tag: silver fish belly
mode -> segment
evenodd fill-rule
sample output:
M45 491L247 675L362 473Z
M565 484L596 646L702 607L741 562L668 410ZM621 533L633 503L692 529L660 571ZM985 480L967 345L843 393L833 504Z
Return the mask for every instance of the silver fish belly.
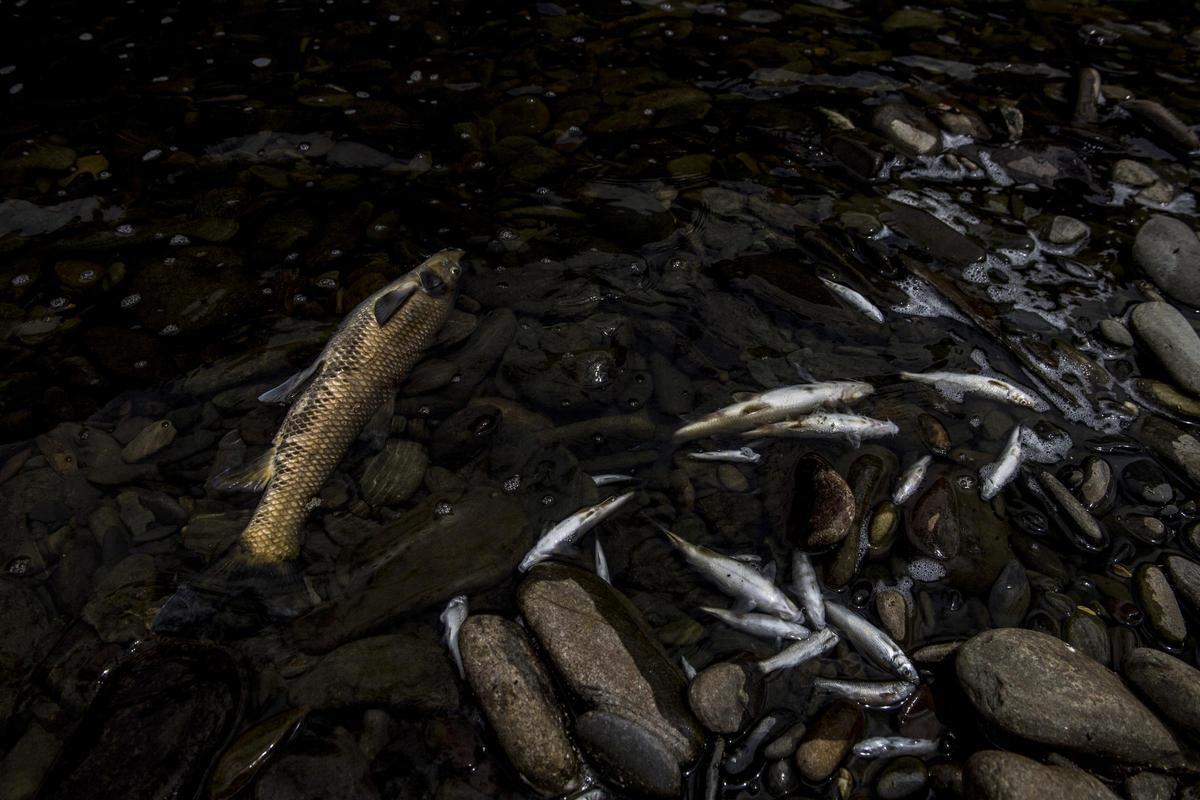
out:
M813 680L813 688L870 706L889 706L907 699L917 687L918 683L901 680L886 682L847 680L818 677Z
M855 309L873 321L882 324L885 320L882 311L863 295L855 290L849 287L824 278L818 278L824 286Z
M1044 410L1048 408L1048 404L1038 396L1026 389L1003 379L989 376L941 371L921 373L900 372L900 377L905 380L923 383L932 386L948 399L960 402L964 394L975 394L995 401L1018 405L1036 410Z
M786 621L767 614L746 613L740 614L724 609L709 607L700 607L700 610L733 628L751 635L768 639L784 639L799 640L807 638L812 633L809 629L795 622Z
M864 397L874 391L874 387L867 383L850 381L840 381L795 385L769 390L717 410L679 428L674 435L675 442L680 442L717 434L731 434L840 403L851 403Z
M889 670L908 681L915 682L919 679L919 674L911 661L900 646L893 641L889 636L856 613L842 606L826 602L825 606L826 616L829 622L840 630L860 653L881 667Z
M807 619L812 626L821 630L826 625L824 603L820 586L810 559L807 553L796 549L793 553L792 570L792 580L793 590L799 598Z
M876 419L860 415L825 412L817 412L797 419L773 422L745 431L742 436L751 437L786 437L827 439L832 438L845 438L855 443L862 440L895 435L898 431L898 427L890 421Z
M469 612L468 599L464 594L451 598L439 617L443 627L443 642L449 650L453 660L458 669L460 676L466 678L458 642L459 631Z
M828 627L815 633L809 638L796 642L773 656L757 662L758 669L764 674L784 669L789 669L814 658L834 647L839 640L839 635Z
M932 460L932 456L926 455L913 464L901 477L893 493L892 498L893 503L898 506L903 505L916 491L924 479L929 466Z
M1023 450L1021 442L1022 426L1018 424L1013 429L998 460L983 466L980 470L981 484L981 498L986 501L993 499L1016 475L1021 465L1023 458Z
M929 755L937 752L940 746L938 740L893 736L875 737L862 740L854 745L852 749L855 755L864 758L873 758L890 757L904 755Z
M548 558L563 547L575 542L587 532L606 519L626 504L637 493L628 492L607 499L598 504L583 509L572 514L549 529L525 556L517 567L520 572L526 572L536 564Z
M699 571L722 592L746 603L751 607L774 614L787 621L798 621L802 616L800 610L774 583L749 565L701 546L691 544L664 527L659 526L662 531L690 564Z
M708 461L756 464L761 460L761 455L749 447L742 447L737 449L694 452L688 454L688 458L698 461Z

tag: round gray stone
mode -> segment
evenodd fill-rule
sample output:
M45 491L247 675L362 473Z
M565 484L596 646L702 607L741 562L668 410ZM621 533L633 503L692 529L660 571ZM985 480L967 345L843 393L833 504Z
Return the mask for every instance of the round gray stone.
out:
M1176 299L1194 306L1200 306L1200 241L1193 230L1183 222L1165 215L1154 215L1138 230L1132 252L1136 262L1151 278L1157 286Z
M1161 651L1148 648L1137 648L1128 655L1122 665L1124 675L1151 703L1162 715L1182 729L1194 735L1200 734L1200 671L1181 660Z
M1167 372L1180 387L1194 394L1200 395L1200 338L1185 317L1170 304L1162 302L1149 302L1138 305L1132 312L1131 321L1136 334L1164 367Z
M1075 800L1119 800L1118 796L1097 779L1082 770L1053 766L1047 766L1015 753L993 750L977 751L968 759L964 775L964 796L976 800L1041 800L1048 797L1071 798Z

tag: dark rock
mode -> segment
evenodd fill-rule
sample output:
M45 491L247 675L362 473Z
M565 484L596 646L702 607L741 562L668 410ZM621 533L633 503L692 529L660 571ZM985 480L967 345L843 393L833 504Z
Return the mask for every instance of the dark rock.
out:
M849 533L854 517L854 497L845 479L824 459L814 453L800 459L795 468L792 504L788 519L787 530L791 541L806 549L824 549L840 542Z
M925 764L918 758L906 756L891 761L882 771L876 781L875 788L876 793L881 800L903 800L923 792L926 788L928 781L928 774Z
M1129 692L1115 674L1082 653L1077 652L1058 639L1036 631L1008 628L986 631L973 637L959 649L956 661L957 675L965 693L984 720L1004 733L1050 747L1097 757L1142 764L1169 760L1178 757L1179 747L1169 730Z
M1125 790L1129 800L1172 800L1178 781L1175 777L1163 774L1148 772L1140 772L1125 779Z
M968 759L964 776L964 797L982 800L1040 800L1047 797L1070 798L1074 800L1119 800L1118 796L1105 787L1103 783L1082 770L1056 766L1047 766L1015 753L984 749L975 753Z
M956 493L948 478L942 477L930 484L908 507L906 526L909 539L918 550L941 560L948 560L957 555L960 544L960 525Z
M1135 583L1139 603L1156 633L1168 641L1177 644L1183 642L1187 635L1187 625L1177 600L1162 570L1154 564L1144 564L1135 572Z
M1031 590L1027 574L1020 562L1015 559L1010 559L992 586L988 600L988 608L996 627L1013 627L1018 625L1024 618L1029 606Z
M1139 459L1128 464L1122 471L1122 479L1125 489L1140 501L1161 507L1170 502L1174 495L1174 491L1166 475L1154 462L1148 459Z
M313 669L291 683L288 695L294 704L314 709L333 709L351 706L390 706L426 712L450 710L459 706L459 695L448 654L437 639L427 635L389 634L351 642L324 656Z
M583 748L621 787L662 795L678 793L681 785L680 768L699 758L703 742L700 726L684 703L685 679L654 639L652 633L636 607L613 587L589 572L559 564L543 563L533 569L519 588L518 599L524 617L561 678L588 710L576 722L576 733Z
M319 739L303 739L267 767L256 783L254 800L377 800L381 797L370 776L370 764L349 733L343 728L337 728L330 737Z
M1140 441L1150 446L1156 453L1182 471L1193 483L1200 484L1200 441L1196 437L1163 418L1150 415L1145 415L1130 433Z
M963 267L981 260L985 255L983 248L927 212L901 203L888 201L890 212L883 217L883 221L896 229L930 255L954 266Z
M900 150L910 155L928 155L940 151L942 144L941 131L922 112L912 106L897 104L884 104L877 109L872 118L873 126Z
M1161 651L1148 648L1137 648L1129 654L1122 665L1122 671L1126 678L1147 698L1160 714L1193 736L1200 735L1200 670L1175 657Z
M1168 555L1165 563L1166 569L1176 593L1184 599L1192 609L1200 611L1200 564L1178 555Z
M567 733L563 713L551 679L523 628L517 624L497 616L476 615L468 618L460 629L458 641L468 682L483 708L509 760L530 786L542 794L558 796L572 792L581 785L583 778L582 766Z
M1200 395L1200 338L1186 318L1170 304L1162 302L1150 302L1137 305L1131 315L1131 322L1135 333L1154 355L1177 385L1195 395Z
M1154 215L1138 230L1133 247L1133 258L1159 288L1175 299L1193 306L1200 306L1200 241L1190 226L1175 218L1163 215Z
M854 743L860 738L864 723L864 713L857 704L842 700L835 700L812 724L795 753L794 760L799 771L806 780L817 783L827 780L849 752Z

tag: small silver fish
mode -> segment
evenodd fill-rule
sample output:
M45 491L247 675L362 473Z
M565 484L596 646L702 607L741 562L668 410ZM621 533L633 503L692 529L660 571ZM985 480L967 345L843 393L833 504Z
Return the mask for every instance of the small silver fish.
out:
M797 621L802 618L801 612L790 599L768 578L760 573L752 566L704 547L688 542L659 524L660 529L690 564L698 570L721 591L748 606L747 610L757 608L789 621Z
M833 630L826 628L815 633L807 639L799 641L771 657L757 662L758 669L764 674L783 669L789 669L814 658L831 649L837 644L839 637Z
M856 310L877 323L882 324L885 320L882 311L863 295L857 291L849 287L821 277L819 279L824 286Z
M536 564L548 558L565 546L573 543L586 533L625 505L637 493L632 491L608 498L600 503L577 511L555 525L545 533L517 566L520 572L526 572Z
M716 461L723 462L757 464L761 459L761 455L748 446L735 449L695 452L687 454L690 459L698 461Z
M826 602L825 606L826 616L829 622L838 628L861 654L881 667L890 670L907 681L916 683L920 675L901 647L897 644L885 633L862 617L844 606Z
M700 610L742 632L765 639L779 639L800 640L808 638L812 633L809 629L795 622L789 622L767 614L748 613L740 614L725 609L710 607L700 607Z
M744 738L738 747L725 761L725 769L727 774L734 775L741 773L751 765L759 749L768 736L780 725L784 718L782 714L777 712L763 717Z
M869 706L889 706L907 699L917 687L919 683L902 680L884 682L849 680L818 677L813 680L813 689L836 695Z
M601 474L591 476L594 483L599 487L616 483L631 482L637 480L632 476L621 474Z
M870 394L874 389L870 384L852 381L834 381L786 386L753 395L746 399L721 408L679 428L674 435L675 442L680 442L721 433L737 433L751 428L803 414L822 407L829 407L842 403L851 403Z
M975 394L995 401L1013 404L1037 410L1047 410L1048 406L1045 401L1028 390L1001 378L965 373L942 371L921 373L900 372L902 379L931 385L948 399L960 402L964 394Z
M452 658L458 669L460 676L465 678L465 672L458 643L458 637L459 631L469 612L468 599L465 595L459 595L452 598L447 604L439 617L443 627L443 642L450 652Z
M792 570L792 583L793 591L799 599L810 624L817 629L822 629L826 626L824 604L821 588L808 554L796 549L793 553Z
M1014 427L1007 440L998 460L983 466L980 470L981 483L980 487L982 500L988 501L995 497L1016 475L1023 459L1023 450L1021 442L1022 426L1018 424Z
M924 479L933 456L925 455L914 463L901 477L892 495L892 502L898 506L903 505L916 491Z
M601 544L599 536L594 539L594 559L595 571L598 577L611 585L611 577L606 557Z
M938 740L905 737L899 736L884 736L864 739L854 745L852 749L855 755L864 758L875 758L905 755L921 756L936 753L940 746Z
M800 418L769 423L746 431L742 435L748 437L789 437L825 439L832 438L847 438L855 447L863 440L895 435L899 429L893 422L859 415L828 412L817 412Z
M697 671L684 656L680 655L679 660L681 669L689 682L696 677Z

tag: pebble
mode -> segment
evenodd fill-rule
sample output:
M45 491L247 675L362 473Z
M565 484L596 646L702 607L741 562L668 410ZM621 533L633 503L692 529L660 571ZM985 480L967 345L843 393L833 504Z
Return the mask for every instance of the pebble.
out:
M899 104L886 104L879 107L874 114L872 120L874 127L899 149L910 155L928 155L941 149L942 142L940 130L922 112L911 106Z
M1041 800L1048 797L1069 798L1073 800L1121 800L1097 779L1082 770L1058 766L1047 766L1016 753L993 750L982 750L971 755L966 764L963 783L963 796L975 800Z
M1171 776L1163 774L1150 772L1140 772L1125 778L1125 790L1129 800L1173 800L1178 780Z
M1159 176L1152 168L1140 162L1129 159L1120 159L1113 166L1112 171L1113 181L1137 188L1147 187L1159 181Z
M1200 564L1179 555L1168 555L1165 561L1166 569L1176 593L1194 610L1200 611Z
M1057 245L1070 245L1080 242L1090 234L1090 230L1086 224L1072 217L1059 215L1053 218L1048 235L1050 241Z
M1200 149L1200 136L1178 118L1175 114L1158 102L1145 99L1136 99L1123 102L1123 107L1144 122L1147 126L1158 129L1176 144L1190 151Z
M988 610L996 627L1014 627L1024 619L1030 603L1031 589L1026 570L1018 560L1010 559L997 577L989 593L988 602Z
M1102 664L1109 665L1111 656L1110 643L1107 628L1099 618L1091 613L1077 609L1067 620L1064 626L1064 638L1068 644Z
M1089 456L1082 464L1083 480L1079 487L1079 495L1087 511L1093 514L1102 514L1106 512L1115 496L1115 485L1112 468L1104 459L1098 456Z
M887 633L894 641L902 643L906 639L908 624L908 607L906 598L902 593L894 589L887 589L876 594L875 599L876 609Z
M1002 628L979 633L960 648L956 661L957 676L968 698L983 719L1006 734L1047 747L1135 764L1148 764L1177 758L1180 747L1169 730L1131 694L1114 673L1056 638L1040 632L1015 628Z
M1132 347L1134 343L1132 335L1121 321L1111 318L1103 319L1099 324L1099 332L1109 343L1119 347L1126 348Z
M1161 715L1192 736L1200 735L1200 671L1182 660L1159 650L1144 647L1135 649L1125 659L1121 669L1124 675L1144 697L1148 699Z
M762 699L761 676L757 668L751 665L728 662L719 662L703 669L690 683L687 694L690 707L703 726L714 733L732 734L741 730L757 715Z
M881 800L901 800L915 796L927 787L928 779L927 768L921 759L911 756L904 756L890 761L880 774L875 785L875 792Z
M1200 401L1181 392L1173 386L1165 382L1141 378L1136 380L1136 385L1139 391L1161 406L1181 416L1200 421Z
M1043 470L1038 473L1038 481L1055 502L1058 509L1064 513L1075 530L1092 543L1098 543L1103 541L1104 535L1099 523L1063 484L1053 475L1047 471Z
M1151 505L1162 506L1170 502L1174 495L1174 491L1166 475L1154 462L1148 459L1141 459L1129 463L1122 471L1123 486L1138 499Z
M795 753L794 760L799 771L806 780L816 783L823 782L831 775L849 752L854 743L860 739L864 723L863 711L857 704L841 699L834 701L813 723Z
M1154 564L1144 564L1135 572L1135 583L1139 603L1156 633L1168 641L1176 644L1183 642L1187 635L1187 626L1177 600L1162 570Z
M801 458L796 465L791 509L788 516L788 532L793 542L807 549L822 549L841 542L849 533L855 514L854 496L845 478L824 459L814 454Z
M1180 469L1193 483L1200 483L1200 441L1195 436L1163 418L1145 414L1134 427L1133 433L1140 441L1149 446L1160 456Z
M1164 215L1153 215L1137 232L1132 250L1133 258L1159 288L1175 299L1193 306L1200 306L1200 242L1192 228L1180 220Z
M801 721L794 724L766 746L763 751L765 757L770 761L789 758L793 755L805 733L807 728L805 723Z
M583 768L567 733L564 715L549 673L536 653L528 635L520 625L498 616L472 615L463 623L458 638L467 680L483 708L489 722L510 762L527 782L539 793L550 796L564 795L579 788L583 780Z

